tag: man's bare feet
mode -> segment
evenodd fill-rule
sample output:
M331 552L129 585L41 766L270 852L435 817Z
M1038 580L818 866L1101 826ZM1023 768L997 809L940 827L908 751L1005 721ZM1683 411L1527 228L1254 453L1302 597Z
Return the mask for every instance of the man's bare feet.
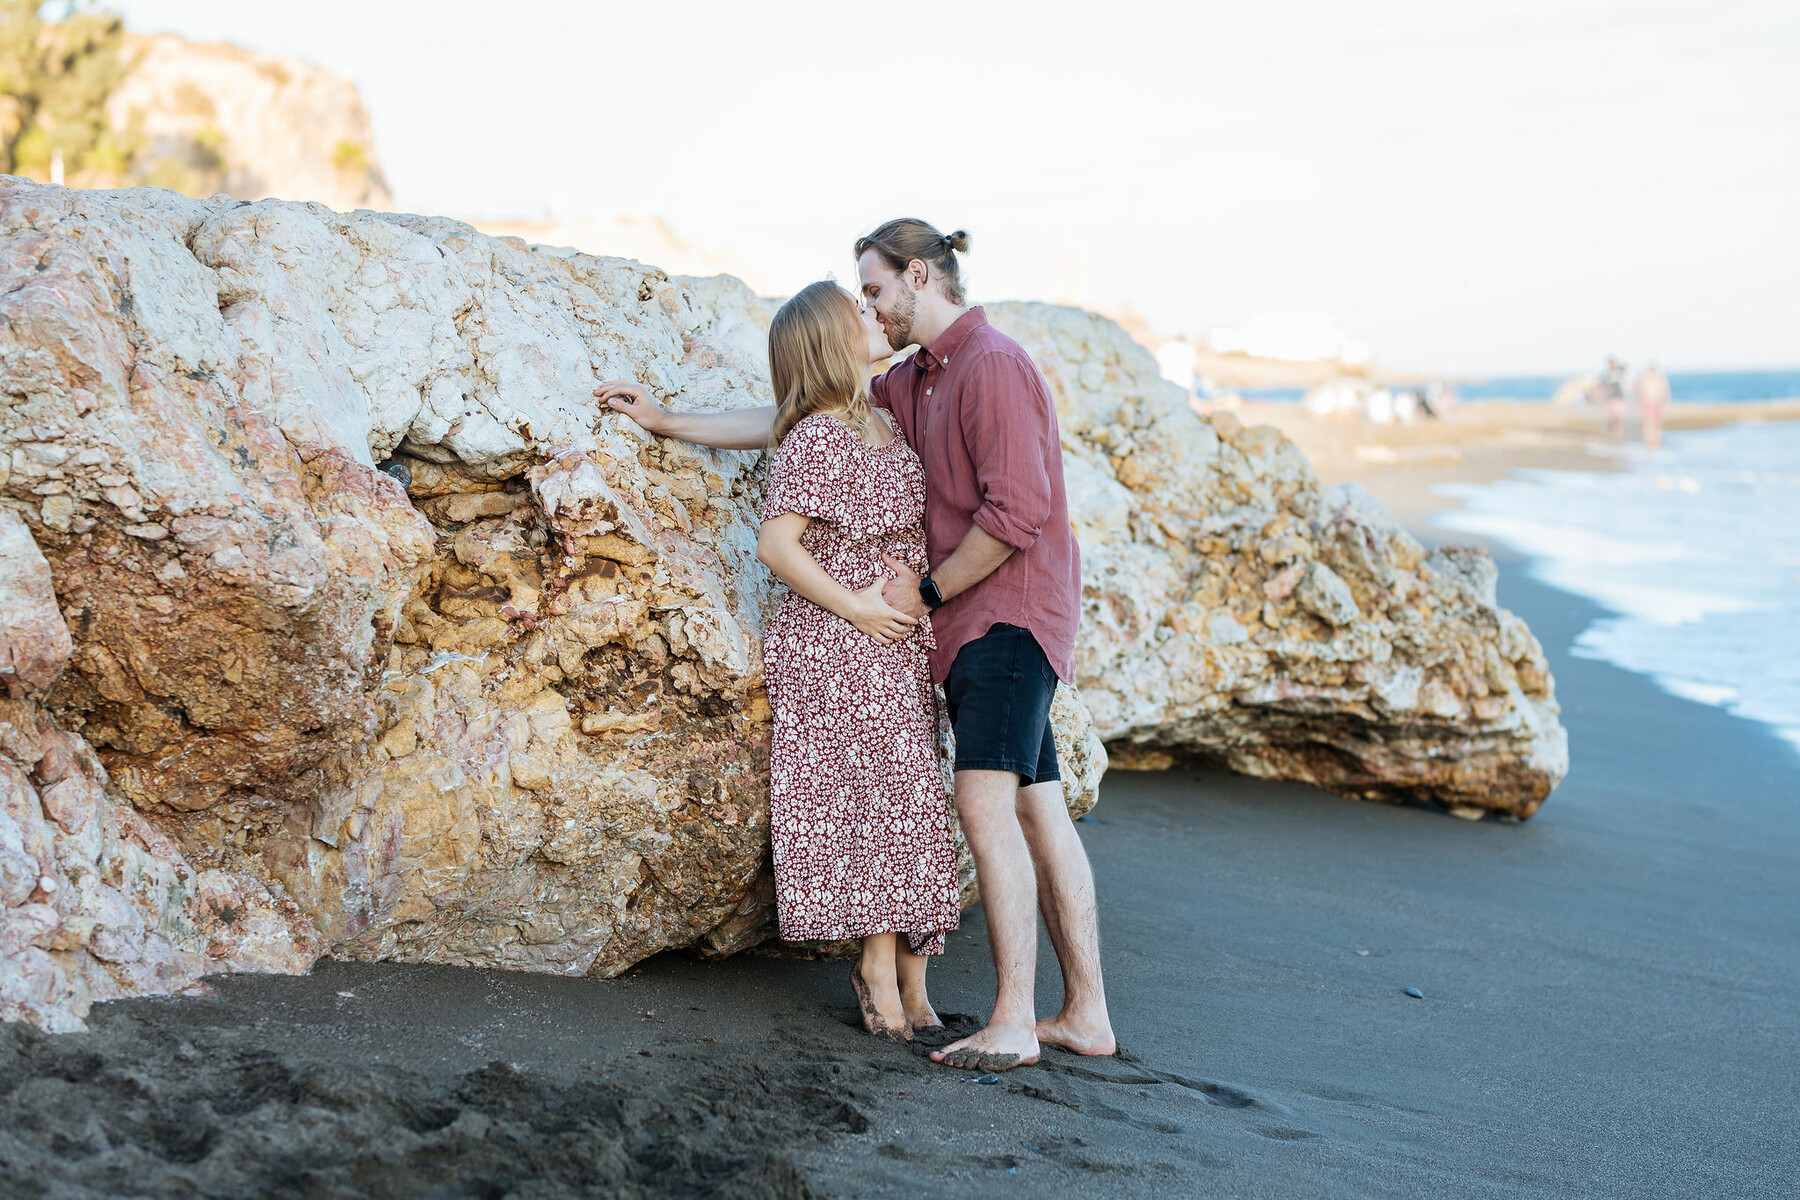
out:
M949 1066L984 1072L995 1072L1037 1063L1040 1050L1038 1039L1029 1028L990 1025L977 1033L931 1053L931 1059Z
M1060 1047L1077 1054L1091 1056L1110 1056L1116 1053L1117 1045L1108 1020L1103 1016L1095 1020L1085 1020L1075 1014L1063 1012L1054 1017L1037 1021L1036 1036L1041 1043Z
M866 1030L870 1033L896 1040L911 1040L912 1028L899 1001L898 990L890 983L879 996L862 974L862 963L852 965L850 976Z

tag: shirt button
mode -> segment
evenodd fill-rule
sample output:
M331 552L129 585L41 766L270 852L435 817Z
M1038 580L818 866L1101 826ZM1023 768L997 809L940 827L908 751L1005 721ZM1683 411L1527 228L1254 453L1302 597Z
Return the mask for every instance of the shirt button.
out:
M928 388L926 393L928 396L932 394L932 389Z

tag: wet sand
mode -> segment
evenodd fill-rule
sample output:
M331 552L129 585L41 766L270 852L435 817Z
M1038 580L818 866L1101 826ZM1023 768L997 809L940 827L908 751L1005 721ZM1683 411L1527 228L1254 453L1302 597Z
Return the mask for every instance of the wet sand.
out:
M213 997L125 1001L96 1008L88 1034L51 1038L12 1026L0 1031L0 1194L26 1196L1183 1196L1793 1196L1800 1152L1800 755L1761 727L1662 693L1644 679L1565 652L1595 610L1504 563L1500 598L1528 619L1552 658L1573 749L1572 775L1530 823L1462 822L1426 809L1345 801L1308 788L1203 771L1109 774L1093 822L1079 825L1097 870L1109 985L1124 1056L1090 1061L1059 1053L986 1083L859 1033L843 964L747 957L711 965L668 954L613 982L415 966L322 963L309 978L220 978ZM977 909L932 974L941 1011L983 1014L993 980ZM1046 946L1039 1007L1054 1007L1061 990Z

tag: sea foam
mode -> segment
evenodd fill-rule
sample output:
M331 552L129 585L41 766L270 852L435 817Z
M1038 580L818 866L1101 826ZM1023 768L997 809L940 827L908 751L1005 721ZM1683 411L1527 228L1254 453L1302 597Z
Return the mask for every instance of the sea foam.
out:
M1487 485L1444 485L1439 491L1462 498L1465 507L1436 516L1439 526L1487 536L1531 557L1530 573L1552 586L1587 597L1616 614L1593 622L1575 640L1572 652L1650 676L1671 693L1771 725L1800 750L1800 422L1742 424L1670 435L1657 453L1631 446L1615 452L1623 469L1616 472L1522 470L1510 479Z

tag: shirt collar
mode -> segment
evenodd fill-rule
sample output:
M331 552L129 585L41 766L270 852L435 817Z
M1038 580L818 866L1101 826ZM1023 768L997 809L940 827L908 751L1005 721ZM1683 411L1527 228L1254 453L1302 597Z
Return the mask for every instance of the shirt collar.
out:
M983 306L974 306L957 318L929 349L920 349L919 354L927 371L939 371L947 367L953 358L977 329L988 324Z

